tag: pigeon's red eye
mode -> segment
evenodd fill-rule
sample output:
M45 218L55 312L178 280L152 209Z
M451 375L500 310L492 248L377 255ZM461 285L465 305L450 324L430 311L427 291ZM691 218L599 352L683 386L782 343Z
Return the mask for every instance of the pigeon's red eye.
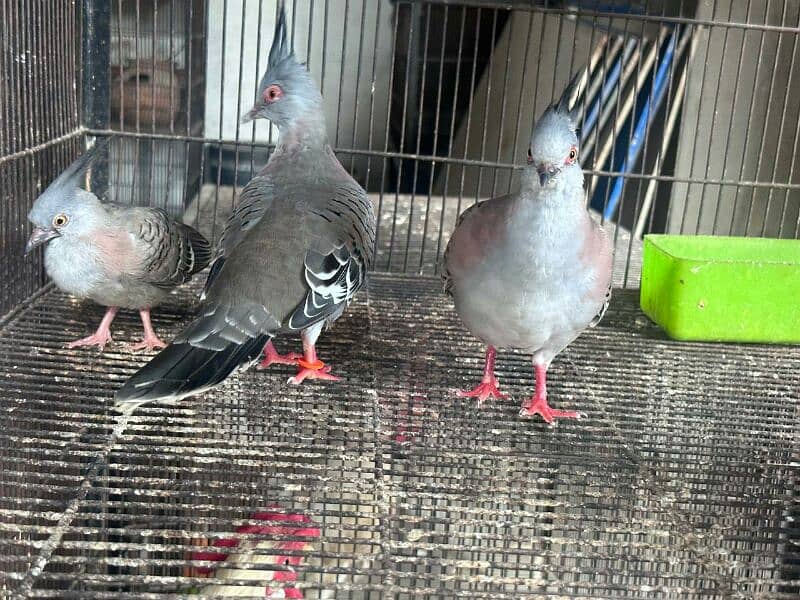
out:
M56 227L61 227L65 225L68 221L68 217L64 214L58 214L53 220L53 225Z
M568 159L567 163L574 163L577 158L577 149L576 147L572 147L569 153Z
M267 87L264 92L264 99L268 104L277 100L282 96L283 92L280 86L274 84Z

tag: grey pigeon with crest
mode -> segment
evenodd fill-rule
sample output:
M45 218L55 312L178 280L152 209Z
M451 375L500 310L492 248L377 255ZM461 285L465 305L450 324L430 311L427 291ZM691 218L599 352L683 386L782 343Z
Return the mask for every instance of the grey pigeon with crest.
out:
M374 209L367 195L338 162L328 142L321 94L304 65L297 62L287 41L285 7L281 4L266 72L259 85L256 103L242 121L267 118L280 129L276 147L264 169L244 187L240 202L225 227L205 287L200 315L165 349L124 384L117 394L118 402L140 402L158 399L173 400L202 392L220 383L236 370L249 367L264 353L263 367L276 362L295 364L300 368L290 382L299 383L308 378L335 379L327 365L317 358L315 345L324 325L336 320L365 281L365 275L372 262L375 231ZM270 341L278 334L301 334L304 355L278 355Z
M211 256L210 244L202 235L190 227L176 221L163 210L156 208L126 206L100 200L95 194L81 188L82 180L108 141L98 142L69 166L34 203L28 218L35 226L26 246L26 254L45 243L44 260L46 271L60 289L81 299L89 299L108 308L96 332L90 336L68 343L66 347L97 346L101 350L112 340L110 327L119 308L138 309L144 329L144 340L131 346L132 350L163 348L166 344L159 339L151 324L150 309L163 301L174 287L184 283L209 263Z
M570 109L570 102L580 86L583 70L568 85L559 101L548 108L533 128L519 192L477 203L461 214L444 254L443 274L446 290L453 298L458 315L470 331L487 344L483 380L473 390L460 392L460 396L477 397L481 403L491 396L502 397L494 371L496 348L516 348L532 353L536 382L534 397L522 405L521 415L528 416L539 414L550 424L557 418L576 418L580 413L553 409L547 403L546 374L552 360L585 329L595 325L602 317L611 298L612 246L602 227L592 219L585 206L582 170L578 161L578 140L579 108Z

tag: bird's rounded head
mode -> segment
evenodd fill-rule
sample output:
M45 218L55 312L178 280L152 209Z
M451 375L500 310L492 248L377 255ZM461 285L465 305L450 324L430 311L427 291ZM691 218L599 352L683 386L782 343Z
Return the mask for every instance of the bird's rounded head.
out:
M579 140L576 132L580 121L580 106L570 109L570 104L583 78L584 71L580 71L564 91L558 103L553 104L547 108L534 127L527 152L527 161L528 169L535 169L541 187L556 184L562 172L580 171L579 156Z
M77 159L49 185L47 189L36 199L28 215L28 219L35 227L25 247L25 255L37 247L58 238L84 235L98 226L104 213L101 202L94 194L81 188L82 178L97 158L100 152L108 146L108 139L96 143L92 148Z
M242 117L241 122L246 123L256 119L268 119L278 127L282 134L290 128L304 124L324 135L324 123L322 97L316 84L305 66L297 61L287 37L287 28L285 8L281 1L272 45L270 51L267 69L260 82L255 103L251 109Z
M26 245L25 254L37 247L57 238L69 239L73 237L80 237L96 229L101 224L102 205L95 195L82 189L74 190L58 190L62 193L46 193L38 198L28 215L28 219L35 227Z

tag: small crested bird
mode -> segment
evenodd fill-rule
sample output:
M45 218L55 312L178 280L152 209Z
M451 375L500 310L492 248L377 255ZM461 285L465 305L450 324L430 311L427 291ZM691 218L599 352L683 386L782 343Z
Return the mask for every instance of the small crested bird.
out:
M225 226L206 284L200 316L168 346L117 391L117 401L141 402L157 399L176 399L201 392L222 382L236 369L249 367L264 352L263 368L275 362L299 365L299 371L289 382L298 384L308 378L335 379L327 365L317 358L315 345L324 325L336 320L362 285L374 255L375 221L373 206L364 190L350 177L335 156L328 142L321 94L304 65L297 62L287 41L286 12L281 2L266 73L260 81L256 103L242 121L267 118L280 129L276 147L264 169L243 188L240 203ZM279 356L270 341L275 335L300 333L304 354Z
M44 244L44 261L46 272L60 289L81 299L89 299L108 308L96 332L90 336L68 343L66 347L97 346L101 350L112 340L110 327L119 308L138 309L144 329L144 340L131 346L132 350L163 348L166 344L159 339L151 325L150 310L165 299L172 288L184 283L209 263L212 253L208 241L194 229L174 220L163 210L156 208L132 207L101 201L96 195L80 187L84 176L108 141L96 144L74 162L37 198L27 218L35 225L25 249L26 254Z
M468 329L487 344L483 381L472 390L458 393L463 397L477 397L481 403L491 396L502 397L494 371L496 348L516 348L532 353L536 380L535 395L522 407L521 414L526 416L541 415L549 424L558 418L576 418L579 413L553 409L547 403L546 374L552 360L586 328L596 325L606 311L611 294L612 246L602 227L592 219L584 203L583 173L578 160L578 140L579 108L570 110L570 101L580 86L583 71L570 82L558 102L548 107L533 129L519 192L477 203L461 214L445 251L442 269L446 290L453 298L456 310Z

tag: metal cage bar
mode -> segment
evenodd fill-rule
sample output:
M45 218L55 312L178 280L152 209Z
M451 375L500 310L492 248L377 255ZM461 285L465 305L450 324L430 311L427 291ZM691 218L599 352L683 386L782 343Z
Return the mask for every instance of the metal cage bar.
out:
M690 116L682 101L668 142L655 156L649 130L666 126L678 81L677 70L689 68L688 40L701 31L719 31L727 54L733 49L727 32L740 32L742 48L748 35L797 37L784 8L781 15L761 15L764 22L735 20L732 6L710 18L690 17L691 3L645 2L638 13L593 9L593 3L419 2L376 3L374 32L347 26L353 16L359 25L367 22L367 3L346 5L343 14L309 0L293 2L292 32L305 28L301 51L325 88L340 92L327 102L335 151L346 158L369 192L375 193L381 226L376 241L376 270L435 274L447 234L463 205L497 193L499 181L512 188L522 150L518 148L543 103L538 93L531 100L526 75L530 69L534 89L546 85L552 98L556 85L583 59L576 49L588 44L604 66L592 85L605 87L586 137L585 172L590 178L590 197L601 192L600 204L615 208L611 228L617 244L617 278L621 285L638 286L638 257L644 232L669 230L674 206L680 204L677 231L704 232L706 215L712 216L711 231L724 226L719 203L706 190L735 191L730 218L736 217L743 189L752 202L762 188L779 221L763 224L757 233L791 235L800 209L800 183L794 179L794 163L763 178L714 176L709 168L715 144L727 154L736 130L733 117L724 122L715 116L730 99L730 113L742 103L739 85L732 96L699 103ZM237 189L263 164L272 148L272 128L253 127L244 142L237 120L248 99L240 84L228 99L225 72L236 63L230 75L258 79L269 32L270 10L264 14L261 2L243 2L230 9L223 1L219 22L205 32L209 40L219 33L221 54L206 57L208 66L222 65L214 92L218 97L215 125L205 124L205 133L176 134L174 128L156 131L152 106L148 130L123 128L112 135L140 144L167 144L167 170L192 147L205 147L197 173L203 189L187 188L183 204L194 203L194 219L214 237L237 200ZM703 167L676 165L674 156L692 118L698 127L705 110L711 111L710 140L699 154L699 136L689 141L691 161ZM439 36L442 15L464 21L456 36L454 26L435 52L428 52L432 35ZM696 97L696 77L705 91L706 71L702 61L683 85L684 97ZM683 27L679 42L667 54L665 34L649 39L660 27ZM779 146L795 138L786 132L790 120L784 117L776 132ZM244 69L248 40L256 42L254 70ZM516 120L506 113L511 83L516 85ZM650 110L656 65L662 82L655 107ZM369 101L369 131L360 123L359 107ZM623 165L621 142L638 148ZM568 64L552 70L552 55L569 56ZM630 123L638 119L643 126L641 146ZM384 138L382 149L372 145L377 126ZM239 173L242 154L249 155L250 170ZM173 157L171 142L184 142L184 151ZM707 33L702 54L716 51ZM92 134L111 134L108 128L88 126ZM449 128L440 130L441 116L449 112ZM796 78L792 70L784 88L787 95ZM366 50L371 50L372 69L364 68ZM371 87L365 90L360 80L369 73ZM539 82L542 68L551 71L549 79ZM170 113L174 103L174 86L169 86ZM346 99L355 107L351 115L343 109ZM380 162L379 179L373 179L375 160ZM723 61L718 61L715 71L721 81ZM134 110L140 101L132 95L128 105ZM691 193L694 186L700 186L699 203ZM751 92L748 110L759 104ZM155 153L149 153L150 170L155 168ZM244 26L247 13L257 26ZM201 209L210 192L214 203ZM777 191L784 195L777 204L772 199ZM757 13L748 5L746 20ZM140 48L135 48L137 64L141 64ZM616 55L617 67L605 66ZM377 60L387 58L382 72ZM529 60L535 46L540 55ZM151 176L146 185L158 185Z
M376 274L320 348L337 355L348 378L337 388L286 389L284 373L242 373L213 396L120 416L105 401L146 358L111 349L99 357L63 349L62 333L77 334L100 309L80 306L45 282L41 255L22 259L28 209L36 197L81 150L87 136L112 136L106 181L93 175L91 183L115 201L162 206L216 239L244 184L268 161L275 142L271 125L240 126L264 69L278 6L271 0L131 0L40 3L0 0L1 70L7 83L0 91L0 247L0 369L0 578L0 593L15 597L102 598L189 598L249 592L275 597L338 598L796 598L800 590L798 510L799 359L785 347L673 344L642 318L637 302L642 234L660 231L800 237L800 125L798 51L800 6L790 0L694 0L287 0L292 43L323 91L334 151L373 198L378 218ZM478 345L465 336L436 278L439 260L459 213L472 203L515 189L533 122L582 64L591 64L584 101L582 149L588 204L615 239L614 283L619 289L606 318L555 361L553 393L564 402L584 405L591 418L553 432L518 418L510 400L479 407L453 400L450 386L477 373ZM196 307L197 281L173 295L156 317L158 327L174 335ZM530 363L511 352L499 365L500 375L517 397L530 389ZM119 327L133 328L133 315L119 315Z

